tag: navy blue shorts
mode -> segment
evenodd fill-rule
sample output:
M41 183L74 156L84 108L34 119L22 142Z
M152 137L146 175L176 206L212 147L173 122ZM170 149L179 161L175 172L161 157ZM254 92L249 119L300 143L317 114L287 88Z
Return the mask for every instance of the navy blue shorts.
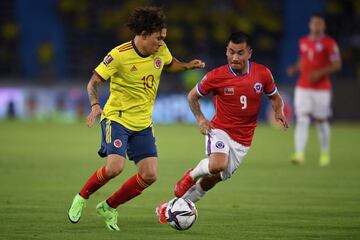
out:
M98 153L101 157L105 157L111 154L117 154L126 157L127 153L128 158L136 163L142 159L149 157L157 157L157 149L155 141L155 138L153 134L152 127L149 127L143 130L139 131L133 131L126 128L117 122L106 119L103 119L101 123L102 135L101 147Z

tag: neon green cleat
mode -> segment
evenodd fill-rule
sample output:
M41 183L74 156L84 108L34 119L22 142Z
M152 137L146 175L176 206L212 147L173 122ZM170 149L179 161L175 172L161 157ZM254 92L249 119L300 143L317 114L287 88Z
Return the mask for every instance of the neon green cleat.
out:
M97 213L101 216L102 216L108 229L112 231L120 231L119 226L118 228L117 221L118 213L116 209L110 207L106 202L107 201L102 201L104 202L100 202L96 207Z
M329 152L322 152L320 156L319 166L320 165L322 167L326 166L330 164L330 156Z
M78 193L74 198L71 206L68 212L68 216L69 220L73 223L78 223L80 219L83 208L86 206L86 199L81 196Z
M304 153L302 152L296 152L292 155L291 159L291 163L293 163L295 165L303 165L305 160L304 155Z

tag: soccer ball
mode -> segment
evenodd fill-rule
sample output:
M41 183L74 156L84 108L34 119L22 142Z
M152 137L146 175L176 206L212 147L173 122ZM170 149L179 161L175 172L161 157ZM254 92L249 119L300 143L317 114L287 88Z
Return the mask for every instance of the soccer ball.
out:
M168 224L175 229L180 230L187 230L193 225L197 218L197 211L195 206L193 202L187 199L179 198L174 198L168 202L168 205L165 212L166 219Z

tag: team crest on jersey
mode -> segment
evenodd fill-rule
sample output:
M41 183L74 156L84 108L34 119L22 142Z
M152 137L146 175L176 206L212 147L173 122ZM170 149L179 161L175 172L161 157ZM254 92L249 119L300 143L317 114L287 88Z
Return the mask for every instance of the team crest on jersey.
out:
M263 86L260 82L256 82L254 85L254 88L253 86L255 93L257 93L258 94L263 92Z
M316 43L315 48L317 52L321 52L323 49L323 45L320 43Z
M224 95L234 95L234 88L224 88Z
M113 144L114 144L114 145L116 148L120 148L122 145L122 141L120 139L116 139Z
M217 147L215 148L222 149L226 146L225 145L222 141L217 141L219 142L216 142L215 146Z
M154 66L156 69L160 69L162 65L162 61L161 58L157 57L154 59Z
M107 55L103 61L104 65L107 66L109 65L107 64L109 64L113 61L113 57L109 54L110 55Z

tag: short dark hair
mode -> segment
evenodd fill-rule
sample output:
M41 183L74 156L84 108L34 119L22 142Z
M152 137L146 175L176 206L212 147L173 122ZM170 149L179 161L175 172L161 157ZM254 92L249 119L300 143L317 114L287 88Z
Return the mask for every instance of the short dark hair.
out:
M144 30L146 34L152 34L152 33L161 31L161 29L166 28L165 17L165 16L161 8L157 7L142 7L135 9L131 14L127 25L131 31L135 33L136 35L140 35Z
M323 19L325 22L325 15L321 13L315 13L311 14L310 18L315 17Z
M236 44L242 43L246 43L250 48L251 46L251 39L249 35L243 32L237 31L239 32L233 32L230 36L227 43L232 42Z

